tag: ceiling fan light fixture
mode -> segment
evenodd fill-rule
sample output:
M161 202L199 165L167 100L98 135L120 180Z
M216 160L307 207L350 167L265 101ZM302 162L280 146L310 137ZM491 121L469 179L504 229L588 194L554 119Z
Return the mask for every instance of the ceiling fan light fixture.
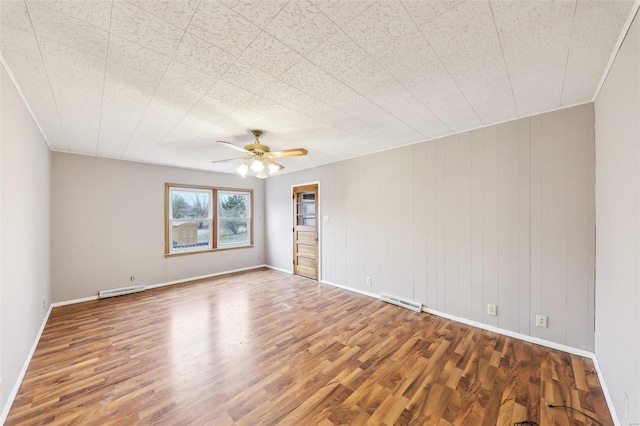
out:
M256 159L252 162L251 167L251 169L256 173L258 173L264 170L265 166L264 162L258 159Z
M242 164L242 165L236 168L236 170L243 178L247 176L246 175L249 169L249 166L245 163Z
M270 147L261 143L258 138L264 133L260 130L255 129L251 131L255 137L255 142L241 147L229 142L217 140L217 142L224 146L243 153L243 157L224 160L212 161L216 163L239 160L243 160L244 164L235 169L241 176L246 177L249 169L254 173L256 177L263 179L282 170L285 167L272 159L276 159L301 156L307 155L308 151L303 148L299 148L287 149L279 151L271 151Z
M272 162L271 161L268 165L268 167L269 175L273 175L283 169L283 166L279 164Z

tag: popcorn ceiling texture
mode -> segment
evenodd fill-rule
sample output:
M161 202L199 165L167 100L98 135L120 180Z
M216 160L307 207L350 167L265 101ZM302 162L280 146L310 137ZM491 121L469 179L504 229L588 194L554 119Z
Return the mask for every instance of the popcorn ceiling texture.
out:
M2 6L2 54L53 150L224 172L233 171L234 163L211 165L211 161L234 156L213 142L220 139L242 144L252 141L248 129L266 129L263 141L275 150L303 146L309 150L309 157L283 160L288 172L582 103L592 100L626 21L633 8L633 1L521 2L473 1L266 1L103 1L65 2L5 0Z

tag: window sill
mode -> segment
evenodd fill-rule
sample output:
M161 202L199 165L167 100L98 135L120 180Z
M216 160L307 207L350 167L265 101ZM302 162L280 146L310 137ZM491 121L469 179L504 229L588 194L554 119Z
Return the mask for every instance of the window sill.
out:
M189 255L193 255L205 253L210 253L224 251L239 249L249 248L253 248L255 246L252 244L248 244L246 245L242 245L230 247L226 247L211 249L194 251L190 251L173 253L165 253L164 256L166 258L184 256Z

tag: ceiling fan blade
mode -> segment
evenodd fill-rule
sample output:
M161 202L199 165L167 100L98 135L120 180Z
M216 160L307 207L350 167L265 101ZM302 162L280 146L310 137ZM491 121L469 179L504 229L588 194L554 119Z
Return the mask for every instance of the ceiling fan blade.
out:
M269 152L267 155L272 158L281 158L297 156L302 156L307 155L308 151L306 149L302 148L294 148L296 149L291 149L273 152Z
M227 159L221 160L212 161L212 163L220 163L233 161L242 160L246 160L250 158L246 157L239 157Z
M278 172L284 168L285 167L281 164L275 161L270 158L265 158L264 161L267 166L268 171L270 176Z
M241 152L246 153L250 153L250 151L248 151L243 148L228 142L222 141L217 141L217 143L219 143L223 145Z

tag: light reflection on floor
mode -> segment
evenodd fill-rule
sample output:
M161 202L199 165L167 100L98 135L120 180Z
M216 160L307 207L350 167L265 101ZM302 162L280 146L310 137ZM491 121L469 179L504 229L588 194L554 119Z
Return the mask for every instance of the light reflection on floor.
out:
M228 363L238 364L249 361L254 349L251 337L250 310L249 296L244 290L228 292L220 292L214 297L184 304L176 304L171 307L171 326L168 334L172 369L172 380L178 391L194 389L207 380L224 376L224 372L212 370L212 366ZM229 386L237 386L238 378L229 377ZM251 368L253 364L249 363L245 368Z

